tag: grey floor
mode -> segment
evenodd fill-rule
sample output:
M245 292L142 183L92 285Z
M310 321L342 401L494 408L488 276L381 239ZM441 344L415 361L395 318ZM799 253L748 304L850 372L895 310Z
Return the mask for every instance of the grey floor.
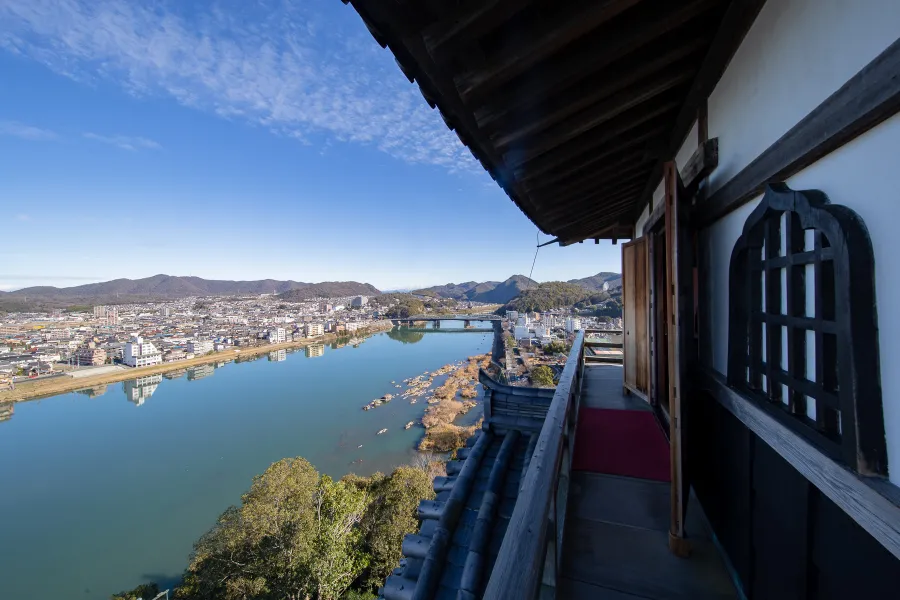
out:
M670 506L670 487L668 483L585 472L574 472L571 479L562 568L557 598L604 600L672 599L715 600L737 598L732 582L713 543L697 499L692 496L689 502L686 526L692 551L690 558L678 558L667 549ZM622 393L622 366L598 365L586 368L581 406L628 410L650 410L645 401Z

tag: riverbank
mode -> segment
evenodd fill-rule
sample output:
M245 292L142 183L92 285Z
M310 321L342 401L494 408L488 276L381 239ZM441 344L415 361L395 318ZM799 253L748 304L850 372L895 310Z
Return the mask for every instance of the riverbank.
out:
M426 431L418 446L419 452L452 452L463 446L468 438L481 427L481 421L472 426L462 426L454 424L455 419L478 404L473 400L477 395L478 373L481 368L486 368L490 363L490 354L469 357L466 365L455 369L449 364L437 372L449 372L449 376L443 385L436 389L421 421Z
M94 375L74 377L68 375L29 382L18 383L15 390L0 390L0 403L18 402L45 398L86 388L144 377L237 358L264 354L278 350L298 348L318 344L330 343L348 336L340 337L334 334L327 334L320 337L296 341L243 348L232 348L191 359L181 360L145 367L107 371ZM389 320L375 322L370 328L354 332L356 338L392 329L393 325Z

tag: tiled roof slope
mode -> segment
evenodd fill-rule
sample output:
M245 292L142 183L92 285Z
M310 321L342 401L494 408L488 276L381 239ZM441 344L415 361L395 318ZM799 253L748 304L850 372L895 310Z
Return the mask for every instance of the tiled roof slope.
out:
M498 553L519 493L522 477L532 456L542 422L554 390L502 386L483 373L479 379L486 386L484 427L467 441L467 446L457 452L457 458L447 464L447 476L435 478L436 500L423 500L417 510L421 523L419 533L407 535L403 540L401 565L387 579L380 593L385 600L472 600L481 598ZM522 415L516 415L516 405L522 409Z

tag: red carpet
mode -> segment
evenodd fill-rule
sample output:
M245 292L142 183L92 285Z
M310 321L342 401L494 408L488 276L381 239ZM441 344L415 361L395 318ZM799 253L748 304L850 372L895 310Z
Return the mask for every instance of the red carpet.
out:
M579 413L575 449L572 469L668 482L670 478L669 449L667 441L652 412L643 411L582 408Z

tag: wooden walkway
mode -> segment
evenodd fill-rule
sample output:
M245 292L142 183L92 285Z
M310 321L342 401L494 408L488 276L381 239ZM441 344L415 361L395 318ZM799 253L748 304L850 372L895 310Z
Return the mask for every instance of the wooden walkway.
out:
M571 479L564 545L562 575L558 585L557 598L603 600L668 600L672 599L715 600L737 598L733 585L709 532L706 521L695 497L690 499L686 523L693 554L685 560L677 557L668 550L669 507L670 489L667 483L619 476L575 471ZM617 365L586 366L582 400L582 407L627 410L651 410L644 401L622 393L622 367Z

